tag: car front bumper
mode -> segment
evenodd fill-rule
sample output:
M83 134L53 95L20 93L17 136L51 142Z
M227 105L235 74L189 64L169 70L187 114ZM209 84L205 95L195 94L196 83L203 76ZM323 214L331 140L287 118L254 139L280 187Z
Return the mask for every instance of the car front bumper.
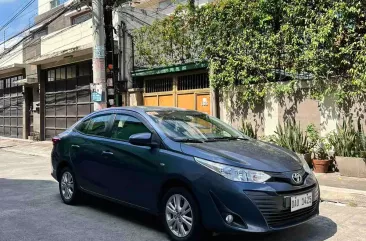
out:
M270 232L284 229L304 223L319 214L320 193L318 184L313 174L307 177L302 185L296 186L283 182L272 182L264 184L246 183L233 182L222 177L214 173L207 173L205 176L196 181L194 190L200 206L204 226L209 230L216 232ZM313 199L312 206L310 207L291 212L291 197L312 192ZM230 223L225 222L225 217L229 214L234 215L234 222Z

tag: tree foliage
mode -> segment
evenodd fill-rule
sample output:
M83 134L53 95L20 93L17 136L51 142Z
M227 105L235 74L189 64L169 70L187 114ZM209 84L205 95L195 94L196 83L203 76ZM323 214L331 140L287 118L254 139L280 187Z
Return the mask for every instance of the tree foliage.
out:
M244 88L242 100L250 104L256 103L270 92L278 96L295 93L298 89L297 84L301 81L308 80L309 87L307 95L320 100L326 95L334 93L339 104L351 97L362 95L366 92L366 1L354 0L249 0L220 0L195 9L190 6L179 6L174 14L135 31L136 57L138 64L152 67L189 61L204 60L209 61L211 86L221 89L232 89L239 85Z

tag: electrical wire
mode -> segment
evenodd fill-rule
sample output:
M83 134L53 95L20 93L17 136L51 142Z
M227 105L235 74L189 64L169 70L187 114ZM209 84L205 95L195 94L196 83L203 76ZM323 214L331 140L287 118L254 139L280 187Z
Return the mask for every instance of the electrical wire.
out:
M34 27L41 24L46 20L50 18L50 16L47 16L39 20L39 22L32 25L28 27L16 34L7 39L6 41L2 42L1 41L0 45L4 44L4 42L6 43L6 42L11 40L15 38L28 31ZM60 9L53 14L57 14L64 10L64 9L60 8L62 9Z
M4 62L8 62L16 57L17 57L17 55L23 52L23 48L30 48L38 45L39 43L40 45L40 41L36 41L36 42L29 44L26 45L22 48L14 52L9 53L12 55L6 55L5 58ZM52 51L65 47L65 46L70 45L82 39L92 36L92 34L88 34L90 35L84 36L73 42L68 43L57 48L52 49ZM59 31L58 33L47 38L48 39L59 36ZM61 40L54 42L52 42L52 44L56 44L64 41L66 40L62 39ZM79 34L76 34L72 36L69 36L70 39ZM65 31L69 29L68 27L66 30L62 30L60 31ZM30 58L29 59L25 59L25 61L29 60ZM80 35L82 35L82 32L80 32ZM0 59L1 61L2 59L2 58ZM47 54L49 53L44 53ZM45 40L44 38L43 40Z
M18 12L6 23L0 28L0 32L1 31L5 28L13 21L22 13L32 4L36 1L35 0L31 0Z
M16 13L20 11L25 5L20 6L17 10L13 11ZM4 25L7 20L4 19L0 24L0 25ZM27 4L27 3L26 2L26 4Z
M143 20L137 17L132 14L122 11L117 11L119 12L126 15L132 17L130 18L135 19L144 25L144 24L150 26L151 26L151 24L146 22L146 21Z
M68 11L77 5L79 4L75 3L73 4L72 4L66 8L62 10L62 11L50 20L49 20L45 23L44 23L42 27L35 31L34 34L36 34L42 31L46 27L62 15L66 12ZM24 41L32 37L32 35L28 35L22 39L17 43L13 45L10 49L8 49L2 53L2 57L3 56L7 54L13 50L17 47Z
M37 23L32 23L34 24L30 25L19 32L13 35L9 38L6 40L0 43L0 45L1 45L15 38L31 29L36 26L39 25L46 20L64 10L64 8L61 8L59 9L53 13L52 12L52 16L48 15L47 15L42 18L37 20ZM37 10L43 6L51 4L50 3L49 1L45 3L35 7L34 9L24 13L16 19L19 20L20 20L21 16L25 16L32 12L36 11ZM77 4L83 4L82 2L80 3L74 3ZM13 23L17 22L15 21L16 22L11 22Z

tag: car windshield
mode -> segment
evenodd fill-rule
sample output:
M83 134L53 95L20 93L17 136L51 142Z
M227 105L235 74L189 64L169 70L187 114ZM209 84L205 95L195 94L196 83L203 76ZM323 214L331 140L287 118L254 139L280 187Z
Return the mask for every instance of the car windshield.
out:
M248 137L216 118L210 116L206 114L194 111L181 111L174 110L170 111L150 111L146 112L151 118L167 136L175 141L186 142L195 142L218 141L225 141L243 139L248 139Z

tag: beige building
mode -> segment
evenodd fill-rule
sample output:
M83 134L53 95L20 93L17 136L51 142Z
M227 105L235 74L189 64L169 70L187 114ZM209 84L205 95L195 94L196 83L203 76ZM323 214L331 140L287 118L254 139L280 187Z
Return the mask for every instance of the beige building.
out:
M23 41L17 40L20 44L7 50L0 59L0 136L19 138L34 138L40 140L49 139L65 130L81 118L94 111L90 90L90 83L92 83L92 43L93 39L92 16L90 7L85 4L81 4L76 8L65 11L74 1L54 0L38 0L38 14L35 18L35 25L26 32Z

